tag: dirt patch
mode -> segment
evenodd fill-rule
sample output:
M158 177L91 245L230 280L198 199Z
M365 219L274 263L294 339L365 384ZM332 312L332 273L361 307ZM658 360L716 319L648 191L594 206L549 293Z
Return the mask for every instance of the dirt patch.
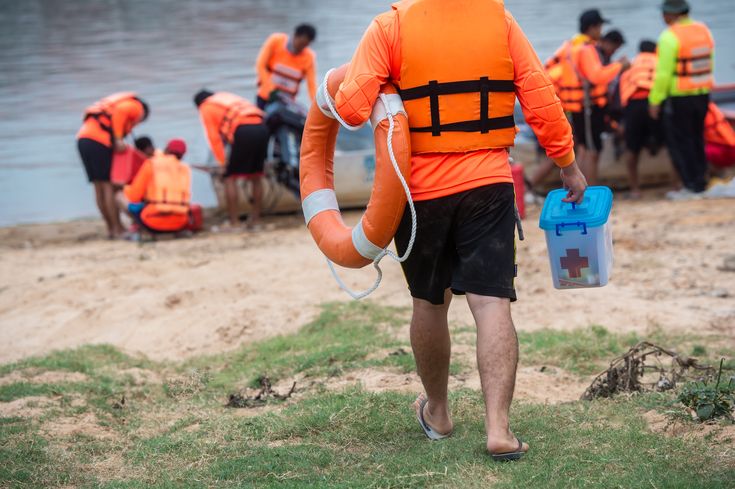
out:
M651 431L671 437L690 439L706 439L715 443L724 445L732 448L735 443L735 424L724 425L717 423L700 423L688 422L681 419L669 417L652 409L642 415L648 424Z
M14 371L7 375L0 377L0 386L16 383L23 382L35 384L50 384L73 383L84 382L89 379L85 374L78 372L54 371L45 371L39 372L38 369L24 369Z
M56 400L52 398L43 396L28 396L8 402L0 402L0 417L13 417L36 418L43 414L45 408L56 404Z
M517 373L515 399L538 403L555 404L577 400L584 391L586 383L577 377L560 369L536 366L520 367ZM366 368L350 372L343 376L326 379L323 383L329 390L338 390L357 385L370 392L396 392L418 394L424 390L417 373L406 373L387 370ZM469 373L449 376L449 390L455 390L465 388L481 391L481 384L479 374L476 370Z
M135 367L131 368L115 371L116 374L123 377L127 376L131 377L135 386L139 386L147 384L162 384L164 380L163 376L157 372L151 370Z
M93 413L85 413L79 416L57 418L45 424L43 428L51 437L67 437L80 434L99 439L110 439L114 438L114 432L110 429L100 425L97 416Z

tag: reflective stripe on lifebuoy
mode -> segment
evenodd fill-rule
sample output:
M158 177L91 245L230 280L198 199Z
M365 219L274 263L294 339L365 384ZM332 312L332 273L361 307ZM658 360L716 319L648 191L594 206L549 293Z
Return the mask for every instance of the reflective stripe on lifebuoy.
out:
M325 103L324 96L333 98L347 70L347 64L331 73L326 82L326 90L319 90L317 100L310 109L303 134L301 150L300 177L302 204L306 223L315 242L328 259L341 266L353 268L363 267L381 255L392 239L401 220L406 202L406 196L390 160L387 142L389 128L388 111L392 114L394 121L392 148L401 173L407 181L410 173L410 144L408 120L400 98L392 85L386 85L382 90L388 106L379 97L374 106L371 118L376 154L375 176L371 196L365 212L356 226L352 229L345 225L340 214L334 189L333 162L336 140L340 125Z

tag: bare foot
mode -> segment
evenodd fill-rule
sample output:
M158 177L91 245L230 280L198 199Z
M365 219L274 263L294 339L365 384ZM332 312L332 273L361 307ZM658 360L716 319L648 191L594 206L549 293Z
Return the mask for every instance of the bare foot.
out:
M423 404L423 413L420 412L423 402L426 398L425 394L421 393L417 398L412 405L418 417L421 417L421 413L426 424L436 433L443 436L448 436L453 430L453 423L450 417L448 410L444 409L444 412L438 412L433 407L430 402Z
M506 433L488 435L487 450L490 454L499 454L518 451L519 439L511 432L507 431ZM520 451L527 452L530 448L527 443L523 442Z

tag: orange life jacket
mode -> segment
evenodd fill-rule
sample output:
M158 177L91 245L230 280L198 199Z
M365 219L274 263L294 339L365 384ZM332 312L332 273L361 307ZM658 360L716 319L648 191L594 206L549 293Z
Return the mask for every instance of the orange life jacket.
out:
M607 104L607 85L595 85L584 79L579 69L579 61L581 52L585 49L595 49L595 42L588 37L583 35L578 35L574 39L565 41L555 54L546 64L547 71L553 83L564 110L568 112L580 112L584 111L585 91L586 89L591 104L603 107Z
M133 100L139 100L134 92L118 92L104 98L87 107L84 112L83 120L86 121L93 117L105 131L112 133L112 115L116 105L124 101ZM126 129L126 134L132 130L132 126Z
M292 54L288 49L288 36L284 34L280 34L275 38L272 52L267 64L267 68L270 73L270 78L269 82L260 80L260 89L258 95L265 99L269 98L271 90L279 90L286 93L292 97L296 97L301 82L305 76L306 69L314 62L314 55L312 50L307 48L301 53L297 55Z
M697 22L683 24L679 23L672 25L670 29L679 42L679 48L676 67L677 85L678 90L692 90L712 88L714 84L713 73L713 63L712 58L714 47L714 41L709 30L704 24Z
M149 212L154 212L160 214L188 214L191 195L191 171L189 166L179 160L176 156L168 154L155 155L151 160L152 168L152 177L146 192L146 208L152 206Z
M709 143L715 143L735 147L735 130L715 103L709 102L708 111L705 120L705 141Z
M412 153L442 152L464 152L482 149L503 148L513 145L515 133L513 114L515 102L514 68L509 49L504 5L501 0L464 0L460 8L453 2L430 0L410 0L394 4L399 19L402 62L398 84L410 125Z
M657 57L655 53L641 52L633 60L629 69L622 74L620 80L620 94L622 106L626 106L631 97L639 93L643 96L648 94L653 86L654 77L657 63Z
M242 124L247 124L260 123L264 115L263 111L259 109L252 103L234 94L226 92L218 92L206 99L203 105L207 104L206 110L212 110L213 107L219 111L219 118L218 131L223 140L230 144L234 141L234 133L237 127Z

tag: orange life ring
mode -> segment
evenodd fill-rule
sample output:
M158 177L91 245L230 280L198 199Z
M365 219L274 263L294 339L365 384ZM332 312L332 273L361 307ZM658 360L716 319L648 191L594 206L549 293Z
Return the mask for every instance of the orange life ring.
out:
M386 84L374 106L371 117L376 155L375 175L372 193L365 212L356 226L352 229L345 225L340 214L334 189L333 162L336 140L340 125L330 110L329 105L334 106L332 100L344 78L348 65L344 65L328 74L308 114L302 140L300 168L300 187L305 220L315 242L328 259L341 266L352 268L361 268L383 255L394 235L402 217L407 198L402 184L397 175L390 158L388 140L390 124L388 111L393 117L392 147L396 162L405 181L409 179L411 151L408 120L399 95L392 85ZM331 100L326 105L324 99L328 96Z

